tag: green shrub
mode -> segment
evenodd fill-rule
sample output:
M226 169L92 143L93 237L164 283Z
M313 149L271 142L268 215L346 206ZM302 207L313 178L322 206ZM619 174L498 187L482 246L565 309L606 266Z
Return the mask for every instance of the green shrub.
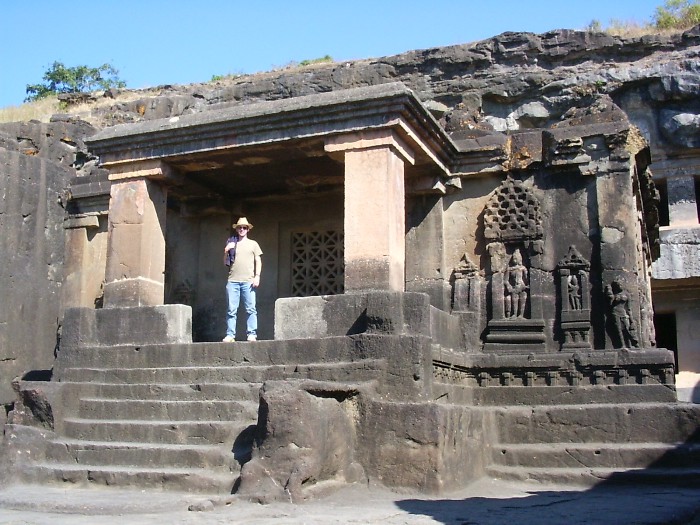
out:
M666 0L663 6L657 7L653 18L654 26L658 29L671 29L682 30L690 28L700 23L700 0Z
M333 58L329 55L325 55L325 56L319 58L300 61L298 65L303 67L304 66L321 63L333 62Z
M61 93L85 93L100 89L121 88L126 86L125 82L119 79L117 70L109 64L104 64L96 68L92 68L84 65L73 67L66 67L63 63L55 61L44 74L43 78L44 82L40 84L27 85L25 102L30 102Z

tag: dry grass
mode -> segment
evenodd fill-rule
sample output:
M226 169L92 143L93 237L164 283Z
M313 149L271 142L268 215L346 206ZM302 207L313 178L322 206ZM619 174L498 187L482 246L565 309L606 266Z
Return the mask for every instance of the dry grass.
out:
M92 110L99 107L110 106L114 104L132 101L144 96L144 91L134 91L124 90L114 99L101 97L101 92L94 93L98 97L95 102L91 102L74 105L67 108L62 106L57 97L47 97L38 101L30 102L17 106L11 106L4 108L0 108L0 123L36 120L43 122L48 122L53 115L59 113L68 113L73 116L79 117L89 122L91 121Z
M11 106L0 109L0 123L36 120L47 123L52 115L59 112L59 100L55 97L47 97L38 101L23 104L19 106Z
M641 24L635 21L629 21L611 20L610 24L603 30L607 33L616 36L632 38L655 34L656 35L668 35L683 32L679 29L661 29L649 24Z

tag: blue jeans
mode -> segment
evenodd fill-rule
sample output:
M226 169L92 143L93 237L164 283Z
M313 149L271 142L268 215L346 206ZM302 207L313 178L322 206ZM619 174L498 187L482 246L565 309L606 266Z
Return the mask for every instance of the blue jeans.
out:
M235 337L236 333L237 312L240 304L240 300L242 296L245 310L247 314L247 336L256 335L257 329L256 290L250 282L227 282L226 288L227 296L227 336L231 336Z

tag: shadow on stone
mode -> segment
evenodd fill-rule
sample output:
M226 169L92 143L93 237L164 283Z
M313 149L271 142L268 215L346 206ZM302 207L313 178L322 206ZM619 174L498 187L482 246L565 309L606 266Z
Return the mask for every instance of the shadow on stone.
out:
M53 373L52 368L47 370L32 370L24 374L21 379L23 381L51 381Z
M251 459L252 449L253 443L255 436L257 425L250 425L237 436L234 442L232 450L235 459L241 467Z
M452 499L404 499L395 503L401 510L420 516L427 516L440 523L466 525L491 525L512 523L527 524L543 523L569 525L589 523L604 524L635 523L691 524L700 514L700 496L699 471L692 468L693 461L688 460L688 454L696 455L700 448L700 429L697 429L685 442L670 450L645 468L618 472L591 488L578 490L572 486L564 490L549 490L553 485L542 485L543 490L523 490L523 484L513 485L516 491L522 491L522 495L507 497L494 491L492 498L480 496ZM669 469L675 466L690 467L685 475ZM529 487L538 487L533 483Z

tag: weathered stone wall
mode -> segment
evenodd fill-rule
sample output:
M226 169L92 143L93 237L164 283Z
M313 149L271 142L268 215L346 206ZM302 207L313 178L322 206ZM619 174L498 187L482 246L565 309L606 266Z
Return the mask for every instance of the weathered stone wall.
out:
M0 253L0 281L1 285L0 318L0 404L11 403L16 396L9 385L14 378L32 370L50 369L60 332L61 316L61 288L63 277L64 249L64 207L67 201L66 189L70 180L76 173L75 168L83 165L88 159L81 139L94 130L85 122L74 123L58 122L48 124L30 123L0 124L0 238L2 242Z

